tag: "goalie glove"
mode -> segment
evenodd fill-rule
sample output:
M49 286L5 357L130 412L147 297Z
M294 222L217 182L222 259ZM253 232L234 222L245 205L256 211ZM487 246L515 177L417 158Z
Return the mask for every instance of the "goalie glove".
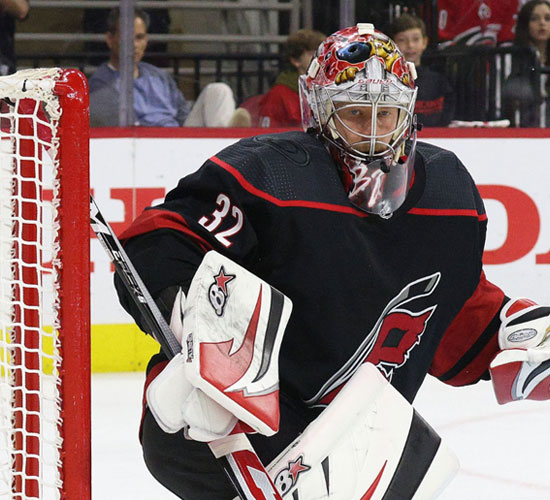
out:
M238 421L236 417L192 385L187 378L185 372L185 363L186 357L182 352L174 357L147 388L146 397L148 406L160 427L167 433L175 433L183 429L186 437L194 440L208 442L228 435L233 429ZM181 289L177 293L172 312L170 326L175 335L181 340L183 333L183 313L185 302L185 295Z
M174 303L170 325L175 335L185 343L182 352L171 360L161 373L150 384L146 393L147 403L158 424L165 432L174 433L183 428L189 438L200 441L214 441L230 434L239 420L254 431L267 435L277 433L279 422L278 381L278 355L283 334L291 312L291 301L264 281L221 254L211 251L206 254L192 281L187 298L180 289Z
M499 404L525 399L542 400L550 399L550 306L540 306L527 299L515 299L509 301L503 308L500 314L501 324L498 336L499 346L502 350L494 358L490 365L489 369L496 397Z

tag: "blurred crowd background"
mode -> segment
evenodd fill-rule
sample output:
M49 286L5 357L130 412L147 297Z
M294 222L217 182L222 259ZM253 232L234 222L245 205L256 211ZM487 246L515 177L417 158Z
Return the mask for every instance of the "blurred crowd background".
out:
M107 18L111 9L132 2L132 8L143 9L149 15L148 42L143 61L165 70L171 76L186 99L192 104L209 83L223 82L231 88L237 109L255 96L264 95L274 84L288 62L284 49L288 35L305 28L327 34L358 22L370 22L385 32L402 14L410 14L423 20L426 32L426 46L421 64L446 77L454 96L454 109L449 124L459 126L478 121L489 124L530 127L546 127L546 114L548 63L544 49L538 50L535 43L520 43L516 35L519 11L526 3L545 4L550 14L550 4L544 1L500 0L413 0L394 2L379 0L197 0L193 1L175 0L120 1L94 0L30 0L28 12L23 16L15 17L14 31L15 65L17 69L52 66L76 67L90 77L101 64L109 60L110 54L106 41ZM547 29L542 27L537 35L550 41L550 15ZM15 70L7 64L5 73Z

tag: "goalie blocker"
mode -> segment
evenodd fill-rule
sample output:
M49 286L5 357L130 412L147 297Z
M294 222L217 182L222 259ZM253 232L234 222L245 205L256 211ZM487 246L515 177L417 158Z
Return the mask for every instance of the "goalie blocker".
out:
M159 426L166 432L175 433L184 428L187 437L200 441L216 440L223 447L224 439L239 439L231 434L239 420L257 432L269 436L277 432L279 422L277 357L291 307L289 299L249 272L216 252L208 252L196 273L187 296L179 292L172 311L171 327L184 343L184 348L151 383L147 390L148 405ZM269 467L269 472L280 493L296 500L322 499L345 500L385 498L430 499L442 490L457 470L456 459L436 434L372 364L364 364L331 403ZM251 483L263 484L259 498L266 497L272 485L249 470Z
M170 326L182 344L183 349L148 387L146 396L148 404L159 425L166 432L175 433L184 427L190 438L206 442L227 436L239 420L261 434L272 435L279 429L278 355L284 331L292 309L291 301L280 292L231 260L214 251L206 254L193 279L186 299L182 291L177 294L172 313Z

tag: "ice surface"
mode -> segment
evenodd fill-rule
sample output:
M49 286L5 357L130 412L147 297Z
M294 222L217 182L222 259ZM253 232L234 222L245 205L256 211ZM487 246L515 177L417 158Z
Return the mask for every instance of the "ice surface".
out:
M548 472L548 461L550 457L550 402L519 402L501 406L496 403L489 382L463 388L449 387L429 377L418 395L415 405L420 414L437 430L459 457L461 469L457 476L441 496L439 500L550 500L550 476ZM143 374L130 373L126 374L97 374L92 377L92 440L93 500L167 500L176 498L153 479L144 465L137 436L141 409Z

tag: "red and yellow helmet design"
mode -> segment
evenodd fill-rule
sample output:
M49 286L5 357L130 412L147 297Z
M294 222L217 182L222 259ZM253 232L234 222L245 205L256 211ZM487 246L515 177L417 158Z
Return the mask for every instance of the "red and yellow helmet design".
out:
M365 69L366 62L372 57L376 57L385 68L387 72L392 74L407 87L414 88L414 78L406 61L394 42L384 34L375 30L371 25L359 24L359 25L342 30L328 37L318 49L317 60L321 70L317 83L322 85L324 81L327 85L333 82L337 84L353 80L358 73Z
M305 75L300 76L300 97L304 130L314 129L331 151L332 155L342 167L350 200L365 211L389 217L403 202L408 191L414 161L415 125L414 108L416 97L415 79L416 75L413 63L408 63L393 41L386 35L374 29L373 24L360 24L333 33L320 45ZM408 139L413 139L408 158L405 163L405 144Z

